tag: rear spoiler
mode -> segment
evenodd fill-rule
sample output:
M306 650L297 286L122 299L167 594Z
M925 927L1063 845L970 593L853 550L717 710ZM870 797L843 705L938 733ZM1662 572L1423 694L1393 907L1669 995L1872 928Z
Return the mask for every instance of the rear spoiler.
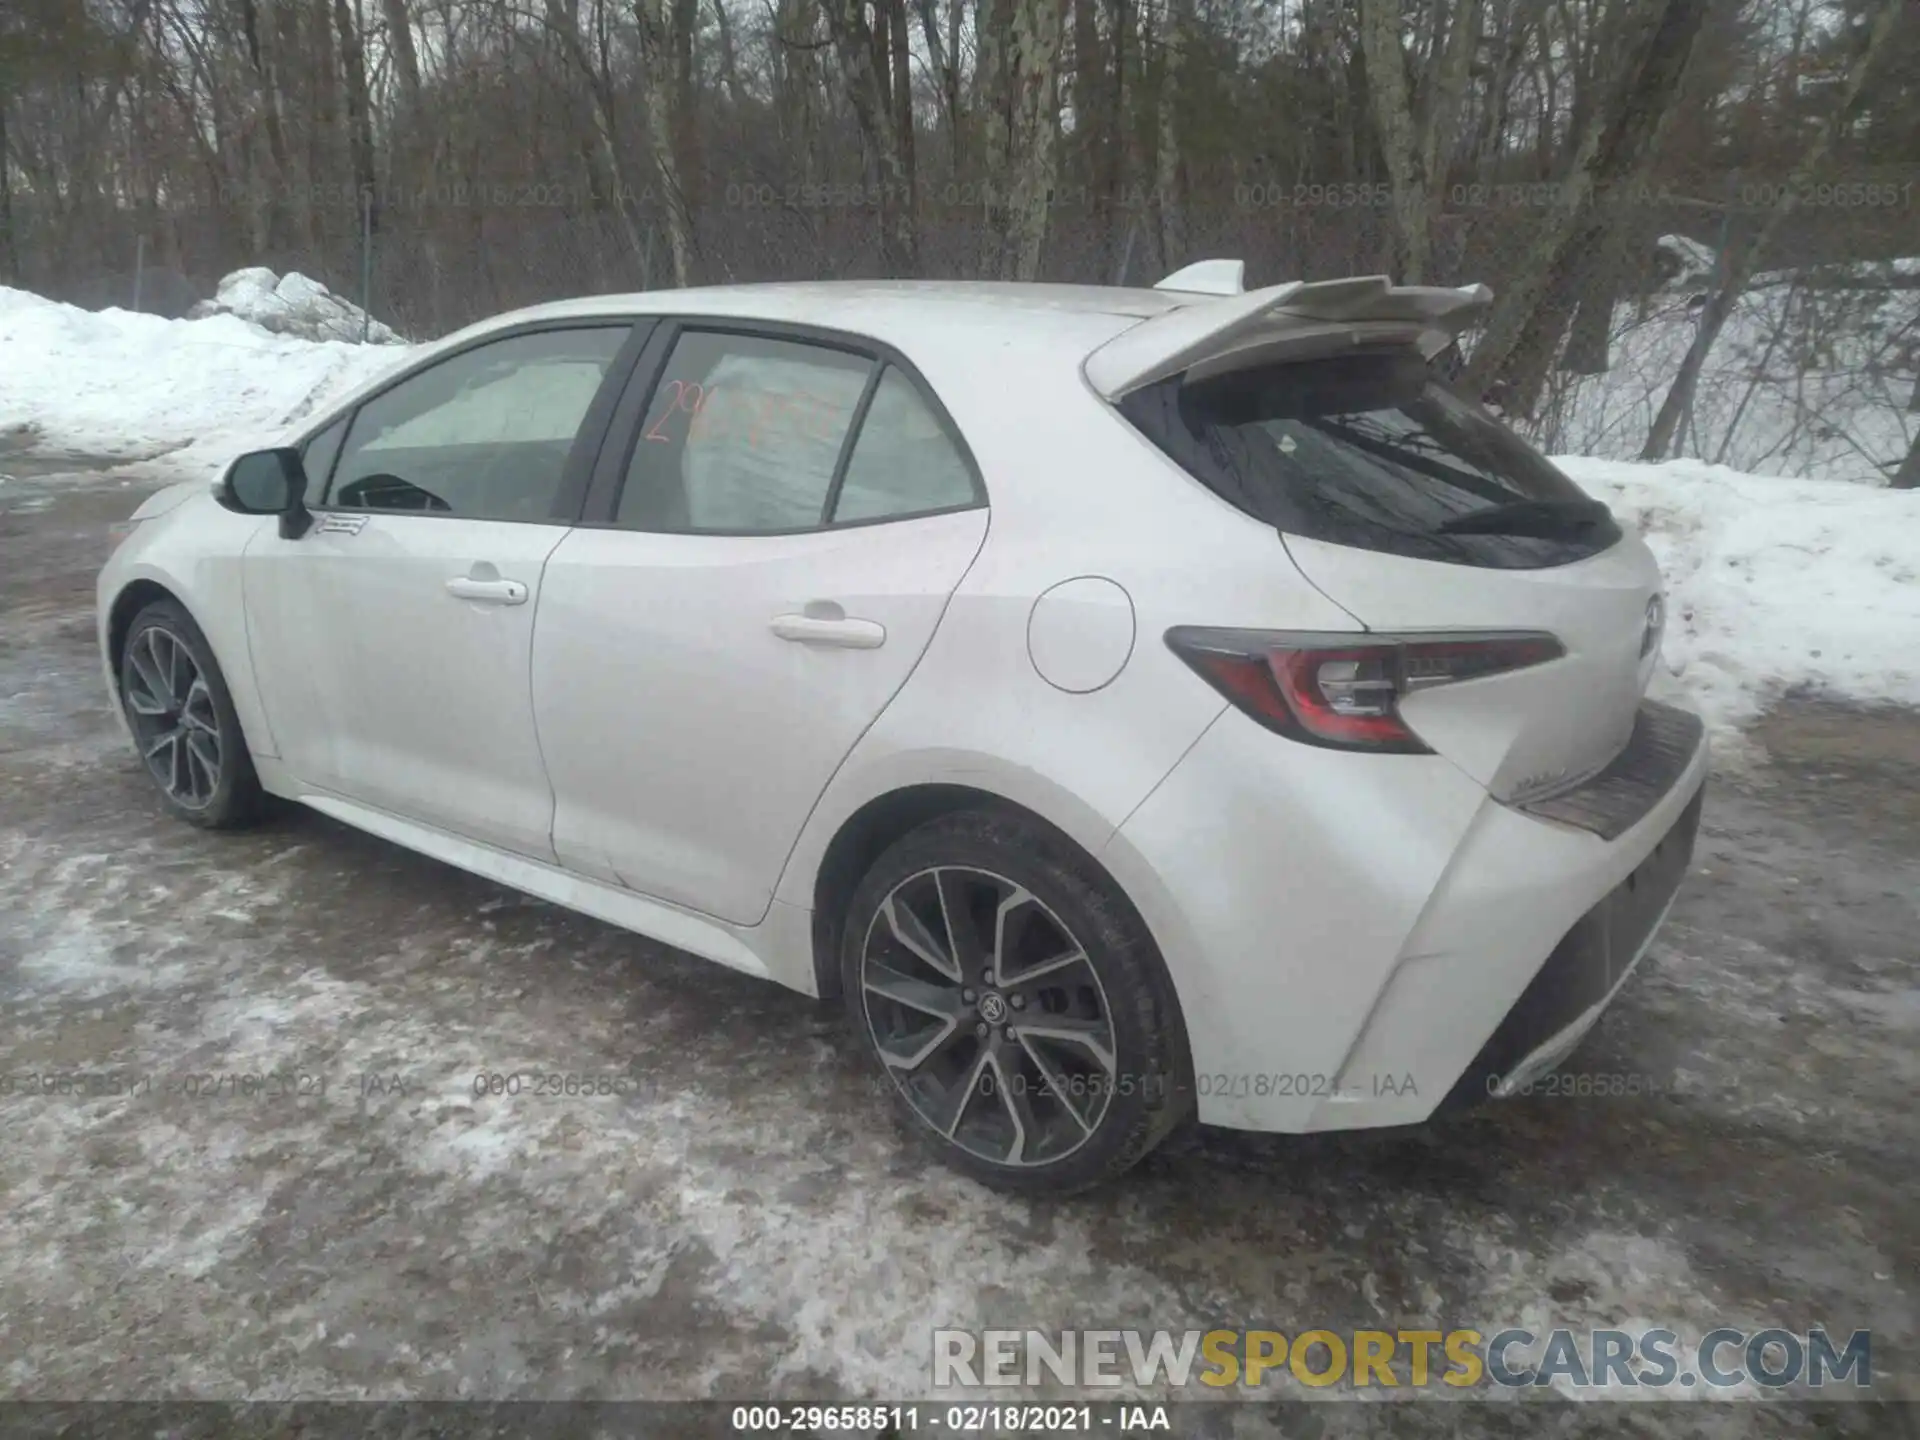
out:
M1493 292L1483 284L1456 288L1393 285L1389 277L1376 275L1317 282L1296 282L1196 301L1139 323L1091 353L1083 370L1094 389L1110 400L1206 361L1294 331L1331 324L1402 324L1456 335L1490 304ZM1168 280L1182 279L1201 267L1195 265ZM1161 287L1171 291L1181 288L1164 281Z

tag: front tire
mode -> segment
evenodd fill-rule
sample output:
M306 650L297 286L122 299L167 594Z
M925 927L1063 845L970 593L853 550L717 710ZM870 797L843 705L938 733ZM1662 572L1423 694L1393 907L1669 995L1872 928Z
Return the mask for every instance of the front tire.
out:
M182 606L170 599L152 602L137 613L127 633L118 671L120 701L138 752L167 809L177 817L207 829L239 828L257 821L265 805L263 795L227 685L204 635Z
M945 1163L991 1185L1029 1193L1067 1194L1090 1188L1125 1172L1160 1142L1190 1108L1192 1091L1178 1006L1156 946L1125 897L1072 842L1020 814L980 810L937 817L896 842L872 866L851 899L840 958L843 990L854 1027L886 1077L895 1108Z

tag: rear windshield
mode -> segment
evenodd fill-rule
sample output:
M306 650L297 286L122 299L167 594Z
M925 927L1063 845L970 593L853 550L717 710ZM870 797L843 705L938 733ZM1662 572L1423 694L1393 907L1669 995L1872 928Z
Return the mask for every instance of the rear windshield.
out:
M1610 518L1578 518L1577 509L1589 501L1572 481L1498 421L1445 386L1420 354L1404 346L1260 366L1191 381L1179 376L1125 396L1120 407L1130 421L1192 475L1235 506L1287 534L1430 560L1492 568L1537 568L1570 562L1603 551L1621 537ZM1445 533L1458 516L1512 507L1468 525L1472 533Z

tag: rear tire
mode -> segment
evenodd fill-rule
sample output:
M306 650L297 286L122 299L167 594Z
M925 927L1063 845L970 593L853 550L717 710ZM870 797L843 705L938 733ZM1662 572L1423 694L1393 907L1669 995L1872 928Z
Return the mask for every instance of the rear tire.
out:
M157 600L139 611L129 628L118 668L118 695L137 751L166 808L180 819L207 829L239 828L256 822L266 804L226 682L203 632L176 600Z
M987 1184L1028 1194L1069 1194L1096 1186L1128 1170L1162 1140L1192 1106L1192 1085L1177 1001L1156 946L1125 896L1065 837L1017 813L974 809L936 818L897 841L873 864L850 900L840 957L844 997L855 1029L879 1068L898 1113L943 1162Z

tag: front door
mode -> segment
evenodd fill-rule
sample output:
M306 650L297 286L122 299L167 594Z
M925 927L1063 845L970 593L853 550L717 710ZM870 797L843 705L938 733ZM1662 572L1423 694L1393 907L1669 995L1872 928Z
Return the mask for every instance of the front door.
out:
M658 898L741 924L762 919L792 844L837 767L911 674L987 532L985 500L964 447L916 377L868 352L764 335L691 329L662 339L666 365L644 406L627 402L629 461L610 447L602 462L621 483L605 525L572 530L548 561L533 657L535 712L556 797L554 840L562 862Z
M302 783L477 840L550 861L553 801L535 731L529 684L532 639L545 562L565 535L567 476L591 459L576 453L584 419L630 329L615 326L530 331L461 352L364 402L354 414L329 477L309 477L321 499L312 530L290 541L268 526L247 548L245 574L250 640L264 700L285 764Z

